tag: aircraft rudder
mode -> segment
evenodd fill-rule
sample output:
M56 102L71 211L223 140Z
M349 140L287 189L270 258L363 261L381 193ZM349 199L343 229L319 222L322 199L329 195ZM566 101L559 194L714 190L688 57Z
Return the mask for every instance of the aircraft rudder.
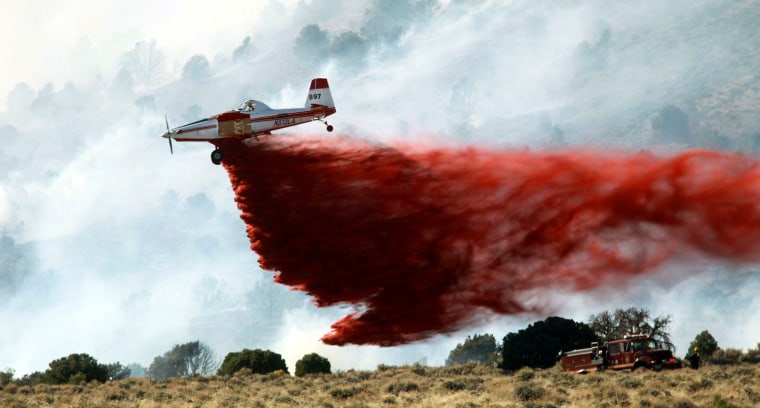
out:
M305 105L308 108L314 105L319 105L326 106L331 108L335 107L331 94L327 78L314 78L311 82Z

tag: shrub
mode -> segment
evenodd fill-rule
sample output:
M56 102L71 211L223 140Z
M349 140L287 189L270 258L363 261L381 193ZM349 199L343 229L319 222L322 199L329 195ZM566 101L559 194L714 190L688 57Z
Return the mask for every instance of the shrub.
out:
M532 370L534 369L526 368L522 368L524 369L520 369L516 374L515 377L522 381L528 381L534 378L536 373Z
M453 392L464 390L467 388L467 384L464 381L460 380L448 380L441 385L446 389L450 391L455 391Z
M419 391L419 387L418 384L411 382L399 382L391 384L387 387L387 392L392 394L397 395L401 392L406 392Z
M58 384L70 383L75 380L78 383L83 381L86 382L94 381L104 382L108 380L108 369L105 365L99 364L96 359L86 354L72 354L67 357L61 358L49 363L49 369L44 373L42 381L47 383Z
M315 353L311 353L303 356L301 359L296 362L295 374L298 378L309 374L318 374L320 373L331 374L331 365L328 359Z
M545 394L545 390L541 387L537 385L531 384L524 384L516 387L514 392L517 399L521 401L530 401L535 400L541 398Z
M109 379L114 381L124 379L130 377L131 373L131 369L128 367L123 365L118 362L112 363L107 365Z
M0 371L0 387L4 386L11 383L11 381L15 372L13 369L7 368L3 371Z
M218 375L231 375L243 368L249 368L253 373L262 374L266 374L281 370L287 373L288 371L285 361L280 354L267 350L258 349L254 350L245 349L239 352L232 352L227 354L221 366L218 371Z
M347 399L357 394L360 390L356 388L352 387L353 388L337 388L330 391L330 395L334 398L343 399Z
M719 349L713 353L709 361L711 364L720 365L733 365L737 364L741 361L743 352L741 350L729 348L730 349Z

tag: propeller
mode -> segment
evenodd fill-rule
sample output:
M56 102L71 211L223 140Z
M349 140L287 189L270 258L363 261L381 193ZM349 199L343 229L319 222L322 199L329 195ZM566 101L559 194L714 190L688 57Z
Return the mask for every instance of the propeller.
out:
M165 120L167 132L167 138L169 142L170 149L170 153L173 154L173 148L171 134L168 122L168 119L166 115L165 116Z

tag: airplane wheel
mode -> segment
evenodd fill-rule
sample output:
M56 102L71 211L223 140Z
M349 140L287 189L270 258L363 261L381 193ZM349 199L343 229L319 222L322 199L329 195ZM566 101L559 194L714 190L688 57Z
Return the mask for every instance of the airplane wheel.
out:
M333 126L331 125L327 125L326 129L328 132L332 132L333 130Z
M221 150L217 149L211 152L211 162L217 165L221 164L223 156L223 154Z

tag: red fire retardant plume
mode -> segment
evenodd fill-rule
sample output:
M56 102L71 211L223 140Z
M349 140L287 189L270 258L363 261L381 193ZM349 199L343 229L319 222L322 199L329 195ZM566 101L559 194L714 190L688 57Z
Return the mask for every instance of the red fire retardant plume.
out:
M226 147L224 159L253 250L259 254L261 267L277 272L276 281L311 294L317 305L356 304L359 310L334 323L322 340L329 344L362 344L397 345L460 329L489 311L502 314L541 311L552 292L584 291L649 272L673 257L705 257L741 261L757 261L760 256L760 172L757 160L739 155L697 150L665 158L646 153L615 153L575 150L549 153L471 148L427 150L378 146L344 139L327 142L294 137L271 137L258 143Z

